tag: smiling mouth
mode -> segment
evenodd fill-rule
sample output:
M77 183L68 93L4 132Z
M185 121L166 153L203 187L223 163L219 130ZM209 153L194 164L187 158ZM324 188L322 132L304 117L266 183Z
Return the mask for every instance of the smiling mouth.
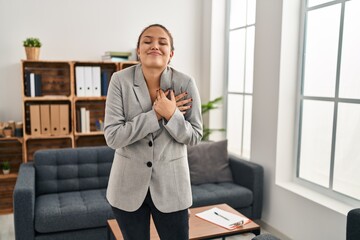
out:
M160 56L161 54L158 52L149 52L148 55Z

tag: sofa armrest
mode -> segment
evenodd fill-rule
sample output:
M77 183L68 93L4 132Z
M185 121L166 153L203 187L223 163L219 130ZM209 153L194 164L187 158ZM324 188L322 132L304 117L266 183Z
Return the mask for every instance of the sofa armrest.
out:
M230 166L232 173L234 182L239 185L240 185L249 189L253 192L253 196L252 219L261 219L263 196L263 168L261 165L248 161L241 159L238 157L229 154L229 160Z
M26 239L30 240L35 238L34 223L35 197L35 169L33 163L23 163L20 167L17 179L15 186L13 195L14 215L14 220L15 234L16 240Z
M346 233L346 240L353 240L360 239L360 208L356 208L349 211L347 216Z

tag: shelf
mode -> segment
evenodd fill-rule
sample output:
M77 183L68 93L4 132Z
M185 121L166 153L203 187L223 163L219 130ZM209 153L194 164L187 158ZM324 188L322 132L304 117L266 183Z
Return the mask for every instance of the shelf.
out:
M102 131L91 131L93 132L83 133L75 132L75 136L76 138L78 137L89 136L93 136L104 135L104 132Z
M94 97L96 96L83 97L79 97L75 96L74 99L74 101L104 101L106 100L106 96L102 96Z
M52 95L50 96L46 96L30 97L24 96L23 99L25 101L56 101L71 101L72 98L67 96L62 96Z
M58 139L67 138L71 138L74 136L71 134L67 134L69 135L45 135L35 136L29 135L25 135L25 139L26 141L30 139L34 140L38 139L42 140L40 139Z
M0 141L18 141L19 143L23 143L23 138L21 137L2 137L1 139L0 137Z
M11 172L8 174L3 174L1 170L0 176L0 180L5 179L14 179L14 178L16 179L18 175L18 173L11 173Z

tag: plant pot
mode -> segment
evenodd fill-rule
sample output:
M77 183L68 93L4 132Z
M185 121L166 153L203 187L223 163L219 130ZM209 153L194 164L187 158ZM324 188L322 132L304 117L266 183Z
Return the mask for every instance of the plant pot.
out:
M26 54L27 60L39 60L40 48L38 47L25 47Z
M10 169L4 170L5 169L2 170L4 175L9 174L10 173Z

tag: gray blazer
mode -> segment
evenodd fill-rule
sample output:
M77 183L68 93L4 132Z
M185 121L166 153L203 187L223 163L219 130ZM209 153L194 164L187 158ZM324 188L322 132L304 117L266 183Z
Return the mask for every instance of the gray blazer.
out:
M108 146L116 150L107 189L107 199L112 206L127 211L135 211L141 206L149 189L155 206L161 211L167 213L186 209L192 205L192 198L186 145L195 145L201 140L202 132L201 102L195 82L192 78L168 66L162 74L160 85L163 90L173 89L177 95L187 90L189 98L193 98L192 107L184 115L177 109L169 121L164 120L158 121L154 110L140 64L112 74L107 97L105 113L105 138Z

